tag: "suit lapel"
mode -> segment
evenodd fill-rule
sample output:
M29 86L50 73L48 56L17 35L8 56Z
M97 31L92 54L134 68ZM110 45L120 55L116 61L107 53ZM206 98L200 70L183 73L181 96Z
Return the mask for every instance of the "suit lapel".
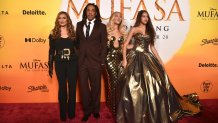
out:
M97 31L98 27L98 23L95 23L92 31L89 37L90 38L94 37L93 36ZM84 31L83 32L84 25L81 24L80 32L81 32L83 37L86 39L86 37Z
M85 34L84 33L83 29L85 25L81 24L81 29L80 27L81 31L83 37L86 38Z
M98 24L96 23L95 23L92 31L89 37L90 38L92 38L95 33L96 32L98 28Z

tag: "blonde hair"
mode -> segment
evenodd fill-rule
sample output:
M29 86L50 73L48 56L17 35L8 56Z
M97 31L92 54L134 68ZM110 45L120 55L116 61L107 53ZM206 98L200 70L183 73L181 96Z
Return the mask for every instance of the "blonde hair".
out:
M119 12L115 12L110 16L109 21L107 25L108 39L110 38L110 34L113 30L114 32L114 18L116 14L120 14L121 16L121 13ZM125 38L126 32L126 26L122 23L125 23L123 21L123 17L121 21L122 22L118 25L118 29L121 34L124 35Z

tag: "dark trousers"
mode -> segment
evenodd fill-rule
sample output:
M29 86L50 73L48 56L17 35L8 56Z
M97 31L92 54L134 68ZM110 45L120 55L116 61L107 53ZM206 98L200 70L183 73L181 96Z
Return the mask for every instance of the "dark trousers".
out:
M73 60L71 61L56 62L55 65L55 69L58 81L59 87L58 93L58 97L60 109L60 117L64 118L65 116L66 118L66 112L68 112L68 115L71 116L75 115L75 109L76 95L76 91L77 73L77 60ZM67 83L68 81L68 85Z
M83 106L83 110L85 115L88 115L92 113L99 113L100 109L100 103L101 85L101 72L100 65L94 65L90 64L87 62L85 62L85 63L79 66L79 83L81 98L82 99L81 101Z

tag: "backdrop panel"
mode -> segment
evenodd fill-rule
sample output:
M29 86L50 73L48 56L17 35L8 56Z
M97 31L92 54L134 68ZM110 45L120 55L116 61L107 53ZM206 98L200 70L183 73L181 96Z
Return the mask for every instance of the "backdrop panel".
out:
M57 13L62 10L69 13L74 25L81 20L82 11L87 3L91 2L95 3L99 6L103 22L106 24L112 12L117 11L121 12L125 20L128 30L134 23L138 11L145 8L149 13L155 29L157 33L156 42L156 46L162 59L165 63L165 67L173 84L181 95L194 92L198 93L201 99L205 99L218 98L218 68L218 59L217 55L218 49L218 5L217 0L198 1L196 0L188 1L190 0L45 0L39 0L35 1L21 0L20 1L10 0L5 1L1 0L0 3L0 86L0 103L12 103L35 102L57 102L57 93L58 87L56 75L51 79L48 75L48 36L54 24ZM102 79L102 91L101 101L105 101L104 80ZM79 101L79 94L77 88L77 101Z

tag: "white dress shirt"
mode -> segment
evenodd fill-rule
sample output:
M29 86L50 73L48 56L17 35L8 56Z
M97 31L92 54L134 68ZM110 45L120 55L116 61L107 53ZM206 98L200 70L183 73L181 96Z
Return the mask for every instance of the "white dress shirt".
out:
M94 26L94 23L95 19L94 19L91 21L89 21L87 18L86 22L86 25L85 24L83 27L84 34L86 37L86 26L87 25L89 24L87 23L91 22L90 25L89 36L90 36Z

